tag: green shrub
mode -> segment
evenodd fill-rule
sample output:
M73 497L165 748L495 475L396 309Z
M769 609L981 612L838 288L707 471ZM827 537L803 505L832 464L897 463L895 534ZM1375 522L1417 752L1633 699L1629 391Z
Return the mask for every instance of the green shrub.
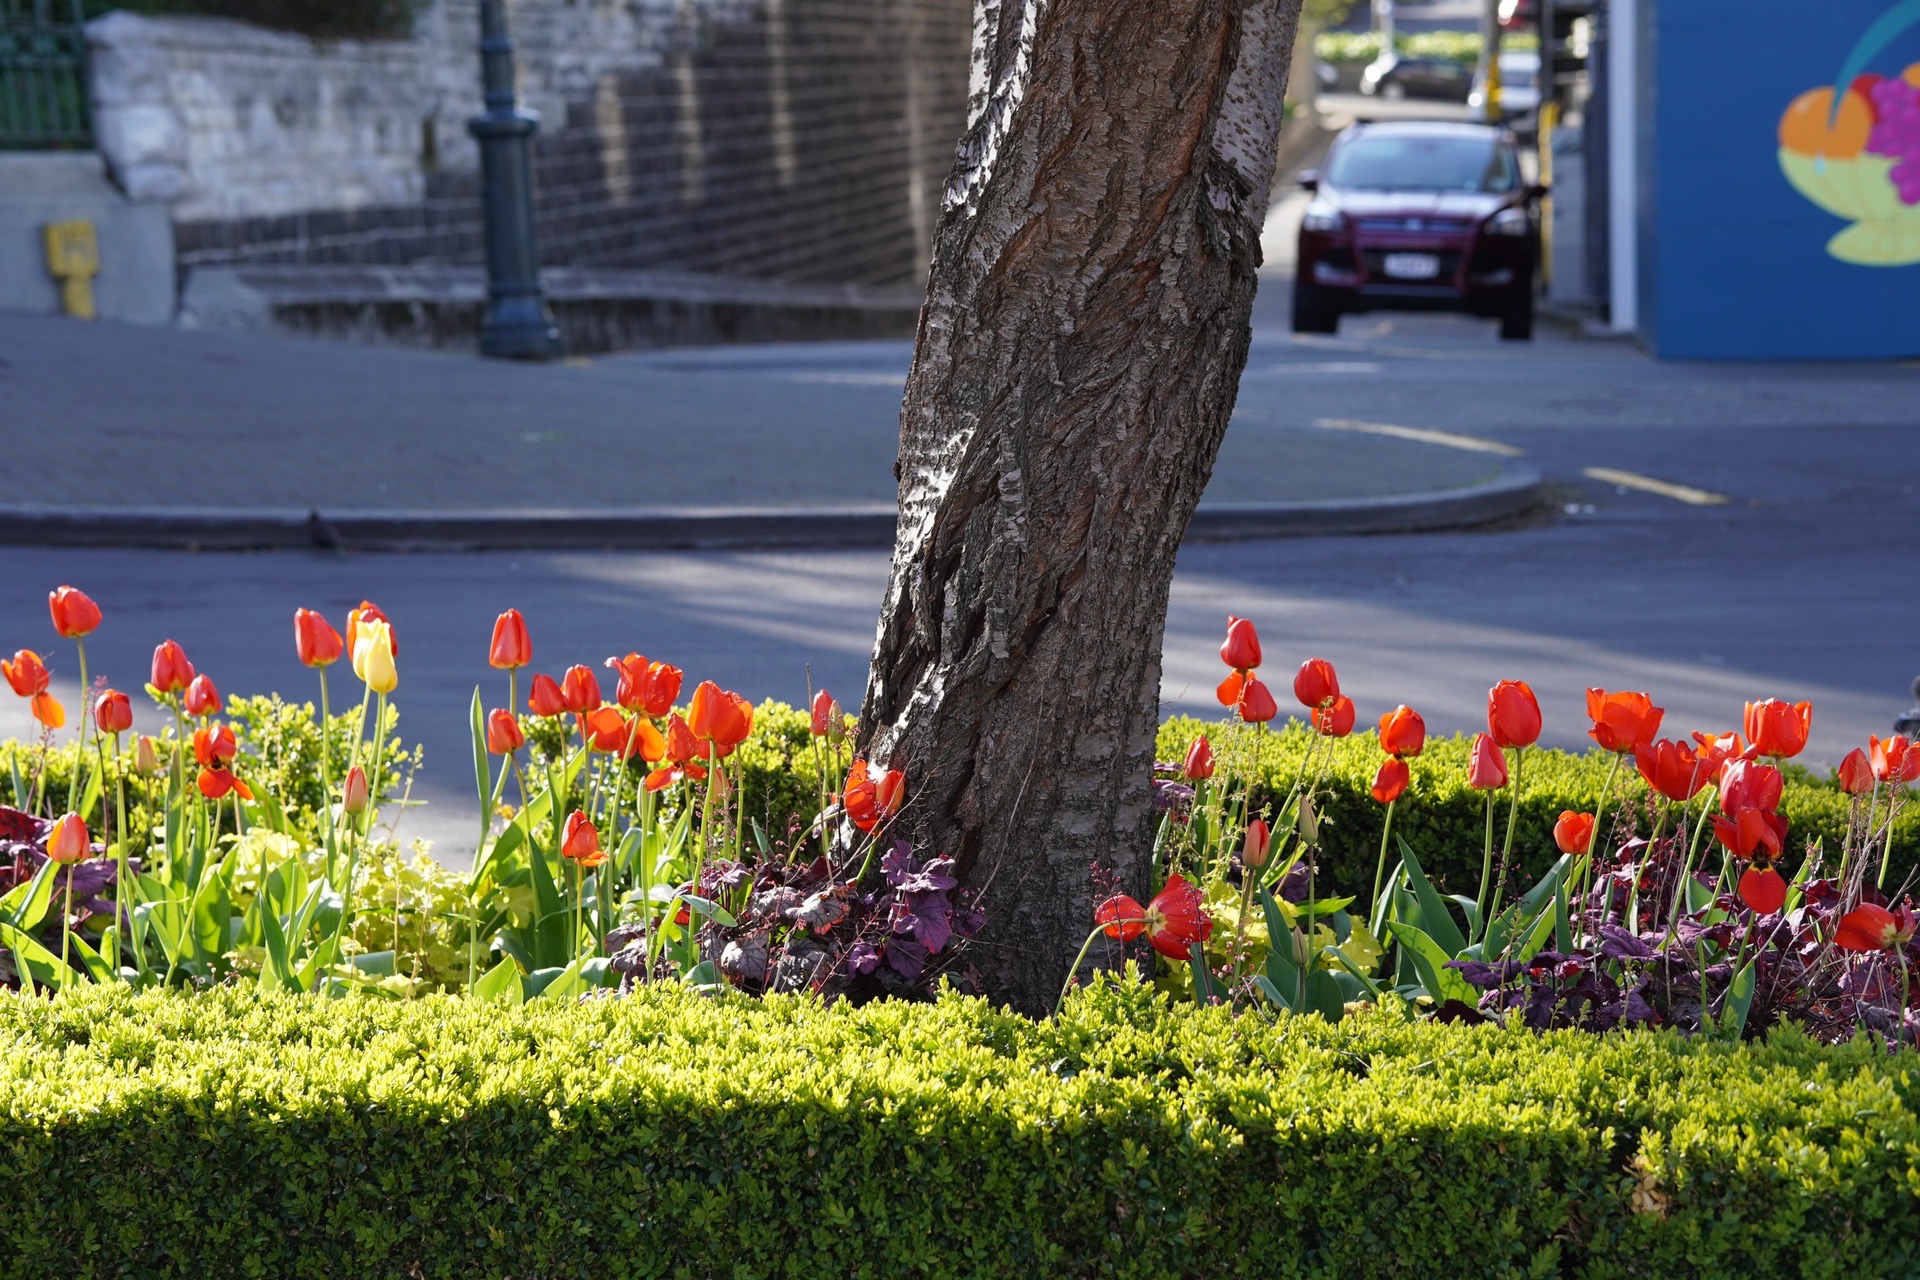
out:
M1395 47L1402 56L1452 61L1470 67L1479 61L1483 43L1478 31L1453 31L1444 30L1400 34ZM1380 54L1381 42L1377 32L1321 32L1314 41L1315 55L1328 63L1363 63L1372 61ZM1538 38L1533 32L1504 34L1501 41L1501 50L1509 52L1538 50Z
M503 1008L436 997L410 1004L219 991L193 997L99 987L44 1001L0 1000L2 1255L14 1280L107 1276L1116 1276L1894 1277L1920 1267L1914 1058L1859 1041L1831 1049L1790 1031L1744 1048L1648 1032L1600 1037L1410 1023L1380 1011L1332 1023L1177 1008L1130 984L1077 997L1058 1021L1034 1023L970 999L826 1007L793 998L707 1000L672 987L616 999Z
M1422 755L1412 761L1412 784L1395 809L1394 830L1413 846L1428 874L1450 892L1473 894L1478 886L1484 851L1485 793L1472 791L1465 782L1471 738L1430 738ZM1370 887L1378 858L1384 811L1367 792L1382 757L1376 734L1368 730L1334 742L1326 784L1332 793L1321 810L1322 872L1327 882L1349 892ZM1550 833L1562 810L1592 811L1606 782L1613 757L1597 749L1584 754L1529 748L1521 781L1514 859L1521 884L1532 884L1558 857ZM1797 853L1809 841L1819 841L1836 856L1847 821L1848 798L1829 780L1790 765L1781 811L1790 821L1789 853ZM1237 763L1236 768L1252 767L1265 791L1282 800L1292 787L1306 749L1317 737L1297 720L1258 737L1257 764ZM1228 753L1244 750L1231 745L1252 736L1237 728L1223 735L1220 726L1181 716L1163 725L1156 748L1160 761L1180 761L1194 735L1205 732ZM1897 819L1889 886L1900 882L1915 868L1920 839L1920 807L1906 805ZM1615 795L1639 798L1647 791L1630 761L1622 769ZM1496 810L1496 843L1505 834L1505 791Z

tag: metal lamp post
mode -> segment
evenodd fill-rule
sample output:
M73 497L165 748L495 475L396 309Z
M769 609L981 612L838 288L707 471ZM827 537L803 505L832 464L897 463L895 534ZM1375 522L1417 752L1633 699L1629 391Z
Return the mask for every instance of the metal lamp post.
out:
M513 78L513 47L507 31L504 0L480 0L482 82L486 111L467 122L481 149L482 193L488 277L488 301L480 338L480 351L483 356L535 360L552 359L559 354L559 337L539 284L529 140L538 129L538 114L516 108Z

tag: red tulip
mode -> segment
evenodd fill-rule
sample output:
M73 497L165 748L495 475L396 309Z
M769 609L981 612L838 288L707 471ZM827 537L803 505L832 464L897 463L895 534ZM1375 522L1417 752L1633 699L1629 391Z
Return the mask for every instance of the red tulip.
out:
M1137 939L1146 930L1145 909L1132 897L1123 894L1111 897L1099 904L1094 915L1095 922L1108 937L1125 942Z
M237 753L237 742L233 729L228 725L222 724L215 726L203 726L195 730L193 736L193 749L197 763L207 767L224 767L231 764Z
M1248 723L1266 723L1278 715L1278 706L1264 682L1250 675L1245 681L1237 709L1241 720Z
M488 661L490 666L503 670L513 670L526 666L531 660L531 643L524 617L518 609L509 608L497 617L492 634Z
M1222 706L1233 707L1239 703L1251 678L1250 673L1236 670L1229 673L1216 688L1216 698Z
M1638 771L1651 788L1669 800L1681 803L1689 802L1711 780L1711 772L1703 766L1700 756L1691 747L1676 741L1663 739L1649 744L1636 745L1633 750Z
M91 854L91 840L86 824L79 814L69 812L55 821L46 838L46 855L52 862L69 865L86 859Z
M49 595L49 606L53 624L58 634L65 638L80 638L89 634L100 625L102 614L96 603L83 592L70 586L63 585Z
M1870 759L1873 776L1881 782L1895 784L1909 783L1920 777L1920 751L1914 751L1905 735L1896 735L1884 740L1870 736Z
M1426 733L1423 719L1409 707L1402 705L1382 716L1379 725L1379 735L1382 749L1391 755L1402 757L1417 757L1423 750Z
M620 754L623 759L641 758L650 763L663 759L666 749L663 737L647 718L636 716L630 719L617 708L609 706L597 709L586 716L587 731L591 748L598 751Z
M1555 843L1562 853L1578 856L1589 855L1593 844L1596 822L1593 814L1568 809L1560 814L1553 829Z
M1229 615L1228 620L1227 636L1220 650L1221 658L1229 667L1242 672L1254 669L1261 665L1262 657L1261 647L1256 628L1251 621Z
M1594 722L1589 735L1605 750L1623 754L1654 741L1664 714L1663 709L1653 706L1647 693L1625 691L1609 692L1591 687L1587 692L1587 713Z
M1257 870L1265 865L1270 856L1271 830L1265 819L1255 818L1248 823L1243 840L1242 862L1245 867Z
M296 610L294 617L296 651L299 661L304 665L315 668L324 667L338 660L344 651L344 642L341 636L322 615L315 611L302 608Z
M1696 731L1691 734L1696 744L1696 753L1706 777L1717 779L1727 763L1746 754L1746 747L1739 734L1732 732L1720 735L1711 735Z
M814 695L811 705L810 733L819 738L828 735L839 725L841 712L829 692L823 688Z
M1509 784L1508 765L1504 754L1489 734L1476 734L1473 739L1468 775L1470 789L1486 791L1502 789Z
M1870 792L1875 782L1876 774L1865 751L1855 748L1844 757L1835 773L1842 791L1850 796Z
M197 717L216 715L222 711L222 701L214 682L204 673L195 676L186 689L183 705L187 714Z
M1537 700L1529 685L1522 681L1502 680L1490 689L1488 699L1489 733L1496 745L1504 749L1523 748L1536 742L1541 731L1542 719Z
M1805 748L1810 730L1811 702L1789 704L1778 700L1770 699L1757 703L1745 703L1744 728L1745 736L1760 756L1793 757Z
M66 720L65 708L51 693L43 692L32 696L30 703L30 712L33 718L49 730L56 730L64 727Z
M1757 858L1766 863L1781 854L1789 822L1783 815L1752 808L1742 808L1732 811L1730 816L1715 815L1713 822L1716 839L1737 859L1745 860Z
M163 695L177 694L185 690L195 676L194 668L179 644L169 638L156 647L151 662L151 684Z
M0 670L16 695L26 698L47 692L50 684L50 675L39 655L32 650L22 649L17 651L11 660L0 659Z
M531 683L528 702L529 708L537 717L550 718L561 715L568 709L566 700L559 685L548 675L536 673Z
M1333 665L1324 659L1311 658L1303 663L1295 677L1293 687L1296 698L1309 709L1328 707L1340 696L1338 681Z
M566 818L561 851L564 857L575 862L583 870L593 869L607 862L607 854L601 849L598 830L583 812L575 810Z
M677 713L670 716L664 738L664 759L669 762L669 766L656 769L649 774L645 782L646 790L657 791L685 779L702 780L706 777L705 770L694 762L701 759L702 744L693 734L685 719Z
M725 757L751 734L754 707L743 696L721 689L711 681L703 681L696 689L688 707L687 722L695 737L712 745L714 756Z
M235 776L228 767L208 766L200 769L196 782L199 791L206 798L212 800L224 799L228 794L237 794L243 799L251 801L254 797L249 787Z
M1872 903L1862 903L1840 919L1833 941L1843 949L1865 952L1892 950L1905 945L1914 936L1916 921L1913 912L1904 906L1893 910Z
M1341 738L1351 733L1355 724L1355 708L1352 699L1342 694L1330 707L1316 708L1309 715L1315 730L1324 737Z
M1203 781L1213 776L1215 771L1214 754L1207 736L1203 734L1195 737L1189 747L1182 768L1182 775L1192 782Z
M1723 812L1731 813L1742 808L1771 812L1777 809L1783 796L1784 782L1780 771L1774 767L1742 759L1731 760L1722 770L1719 788L1719 805Z
M1382 804L1392 803L1404 792L1410 781L1410 770L1404 760L1396 756L1390 756L1381 763L1370 790L1373 799Z
M583 715L601 706L603 699L597 680L590 668L576 663L566 671L560 686L561 695L566 710L576 714Z
M379 621L387 624L390 632L389 639L391 652L397 659L398 653L398 645L397 634L393 634L391 621L378 606L369 601L363 600L359 607L349 612L344 641L346 651L350 654L355 647L359 625L363 621Z
M358 815L368 808L371 798L368 778L360 766L354 765L349 770L343 783L342 811L351 815Z
M1767 915L1779 911L1784 904L1788 887L1787 883L1780 873L1770 867L1750 867L1742 873L1737 886L1739 896L1748 907L1760 915Z
M1175 959L1187 959L1192 945L1204 942L1212 933L1212 921L1203 908L1201 891L1178 874L1170 875L1164 887L1151 901L1143 914L1145 932L1150 945L1162 954Z
M904 801L905 774L897 770L872 770L865 759L856 758L849 771L843 791L843 807L850 820L862 831L871 832L899 811Z
M665 717L671 710L680 692L683 676L681 669L664 662L650 662L642 655L630 653L624 658L608 658L605 664L619 673L615 701L628 710L640 711L655 719Z
M498 708L489 713L486 726L486 746L489 753L499 755L511 754L525 745L525 738L516 716L507 708Z
M107 689L96 699L94 709L95 722L100 732L107 734L118 734L131 728L133 716L129 696L117 690Z

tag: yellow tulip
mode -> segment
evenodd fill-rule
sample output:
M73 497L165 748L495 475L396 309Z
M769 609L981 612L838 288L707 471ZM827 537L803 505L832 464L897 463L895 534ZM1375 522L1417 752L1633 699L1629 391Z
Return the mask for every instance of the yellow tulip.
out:
M392 692L397 685L398 678L393 655L391 631L385 622L374 620L363 620L358 627L352 655L352 665L355 673L373 692L384 695Z

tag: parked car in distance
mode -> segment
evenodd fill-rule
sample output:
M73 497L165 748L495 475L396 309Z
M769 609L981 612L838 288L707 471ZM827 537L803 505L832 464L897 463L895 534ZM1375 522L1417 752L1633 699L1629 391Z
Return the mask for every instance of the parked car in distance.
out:
M1534 277L1540 249L1535 204L1546 189L1525 183L1512 134L1486 125L1430 122L1386 122L1352 125L1333 141L1323 169L1301 174L1300 184L1314 194L1300 226L1291 323L1295 333L1334 333L1343 314L1386 309L1454 311L1497 318L1503 340L1530 340L1534 317Z
M1537 131L1538 113L1541 99L1540 86L1541 59L1536 52L1504 52L1499 55L1500 79L1500 121L1488 119L1487 90L1484 70L1476 70L1467 103L1475 119L1487 123L1503 123L1522 136L1531 136Z
M1452 60L1414 57L1397 57L1390 60L1383 58L1370 63L1362 74L1358 90L1363 94L1387 100L1420 99L1456 102L1465 102L1471 89L1472 78L1467 68Z

